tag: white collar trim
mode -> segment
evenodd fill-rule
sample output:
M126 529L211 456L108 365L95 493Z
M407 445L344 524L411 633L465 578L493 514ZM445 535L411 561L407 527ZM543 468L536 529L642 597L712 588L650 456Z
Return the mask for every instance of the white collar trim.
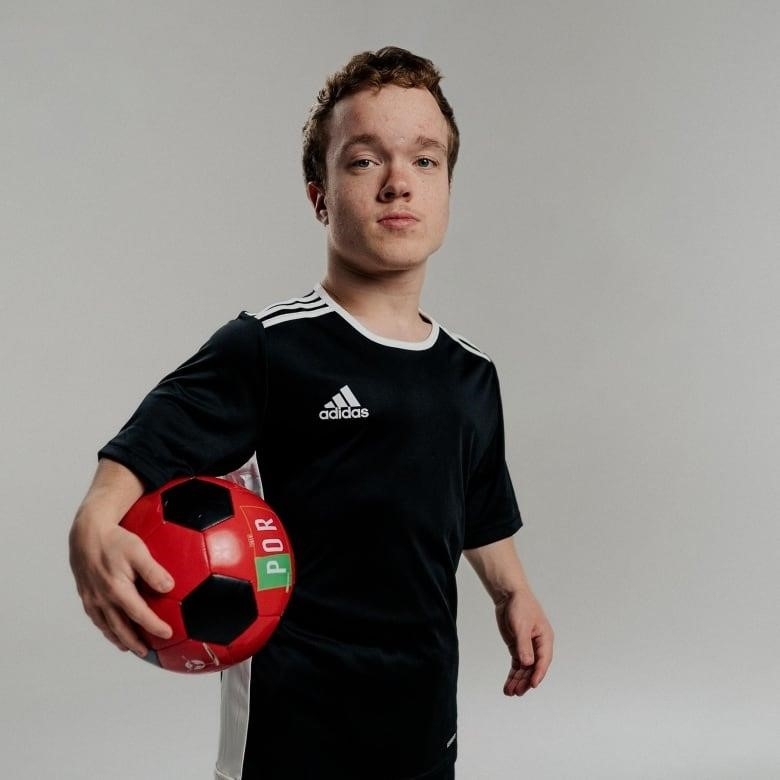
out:
M436 342L439 332L439 326L437 322L424 312L420 311L421 316L431 324L431 332L425 340L417 342L391 339L375 334L364 326L353 316L336 302L324 289L320 283L314 288L318 295L338 314L350 325L362 335L372 341L385 346L408 350L417 351L429 349Z

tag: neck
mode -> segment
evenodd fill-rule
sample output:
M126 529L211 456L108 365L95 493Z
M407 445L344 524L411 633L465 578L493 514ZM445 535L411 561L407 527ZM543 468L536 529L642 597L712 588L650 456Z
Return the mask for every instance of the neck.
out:
M431 332L431 325L420 316L419 309L420 297L425 275L424 265L413 269L373 276L364 274L329 260L327 271L321 285L330 296L368 329L380 336L407 341L423 341Z

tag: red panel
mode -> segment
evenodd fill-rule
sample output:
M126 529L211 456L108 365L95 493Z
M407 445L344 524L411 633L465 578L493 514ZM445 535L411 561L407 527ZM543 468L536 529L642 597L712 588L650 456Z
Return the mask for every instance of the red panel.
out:
M286 591L282 588L274 588L256 592L259 614L265 616L280 616L284 611L291 596L292 590Z
M154 492L143 496L135 502L122 520L120 525L144 539L150 535L163 523L159 492Z

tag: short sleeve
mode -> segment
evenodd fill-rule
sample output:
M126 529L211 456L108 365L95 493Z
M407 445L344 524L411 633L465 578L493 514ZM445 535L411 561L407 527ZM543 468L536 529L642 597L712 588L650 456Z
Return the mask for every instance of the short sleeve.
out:
M523 524L505 458L504 425L501 399L497 376L493 367L490 389L486 395L487 407L483 418L491 423L486 446L468 480L466 491L466 524L464 542L464 549L480 547L513 535Z
M242 312L239 316L222 327L188 360L167 376L150 392L118 434L99 451L98 455L119 462L134 472L149 491L178 476L217 475L229 472L246 462L254 454L266 396L266 357L264 329L255 318Z

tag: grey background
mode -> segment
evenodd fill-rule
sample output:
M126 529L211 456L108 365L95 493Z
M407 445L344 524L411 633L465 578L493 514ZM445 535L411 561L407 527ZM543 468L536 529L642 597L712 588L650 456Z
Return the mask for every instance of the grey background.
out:
M206 778L215 758L218 680L162 674L107 644L82 614L67 566L66 532L95 466L95 451L125 421L147 389L235 313L308 291L323 269L324 238L305 201L299 170L299 128L324 77L357 51L396 42L430 57L442 68L463 136L447 243L431 262L424 307L491 353L502 375L509 459L527 526L515 538L533 584L557 630L557 656L543 687L516 701L500 694L508 663L487 597L465 560L461 568L460 777L470 780L501 778L767 778L780 776L778 689L778 331L780 7L774 2L495 2L293 3L0 2L0 258L4 542L0 546L3 648L1 753L3 777Z

